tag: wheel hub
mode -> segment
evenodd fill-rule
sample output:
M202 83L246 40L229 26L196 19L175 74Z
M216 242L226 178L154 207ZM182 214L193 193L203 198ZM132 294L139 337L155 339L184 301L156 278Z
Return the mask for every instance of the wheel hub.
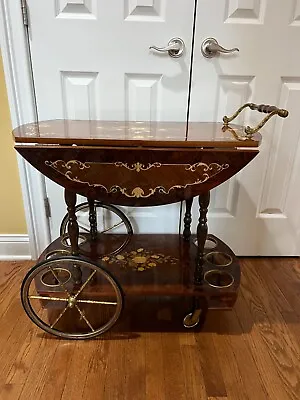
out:
M70 296L68 300L68 307L70 308L74 308L74 307L76 303L76 298L71 296Z

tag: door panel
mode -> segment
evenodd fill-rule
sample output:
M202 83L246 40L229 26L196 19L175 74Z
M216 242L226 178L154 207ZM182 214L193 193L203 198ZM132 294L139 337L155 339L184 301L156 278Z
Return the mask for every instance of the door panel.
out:
M175 2L169 1L123 1L105 2L104 0L95 2L89 1L82 2L50 1L43 4L43 11L33 0L29 0L31 23L31 46L33 57L33 65L40 119L68 117L75 114L85 117L91 115L99 119L110 120L122 120L137 113L151 121L155 117L164 120L185 120L187 111L187 103L194 4L192 0ZM173 36L182 37L186 44L186 52L182 58L173 59L167 54L160 54L149 50L149 45L165 46Z
M247 102L274 104L290 110L290 116L285 120L271 120L263 130L263 142L260 155L243 171L213 191L209 219L210 232L223 238L240 255L299 255L299 208L296 204L300 185L298 170L300 159L298 117L300 70L300 55L295 51L300 41L300 14L299 1L263 0L229 0L222 2L215 0L199 0L198 4L190 116L192 121L221 120L224 115L231 115L241 105ZM211 59L204 58L200 50L203 40L209 37L215 37L223 47L229 48L238 47L241 52L232 54L223 54ZM243 113L237 122L254 126L264 118L261 113Z
M118 0L114 1L96 0L54 0L41 3L32 0L28 0L30 15L30 40L39 120L63 118L68 119L137 120L149 121L149 125L161 120L170 121L186 121L190 68L192 34L194 10L194 0ZM165 212L165 207L141 211L137 210L129 210L135 225L143 232L178 232L178 205L171 205ZM52 211L51 225L52 239L58 235L59 223L65 212L62 190L53 183L47 180L46 187ZM172 37L181 37L187 46L184 55L178 59L149 50L150 45L166 46Z
M66 0L55 0L55 13L56 17L61 18L69 18L80 19L78 18L87 19L96 19L97 7L97 0L77 0L79 1L73 0L70 1Z
M296 203L298 197L300 156L299 145L298 113L300 78L300 57L296 50L300 40L300 1L293 0L242 0L198 0L190 116L191 121L221 121L223 116L232 114L241 104L248 102L276 104L291 111L288 119L270 121L263 131L263 142L260 155L242 172L213 191L209 219L210 231L224 239L240 255L299 255L299 234L300 210ZM193 0L120 0L112 2L101 0L54 0L40 4L33 0L28 0L30 15L30 36L39 119L62 118L130 120L145 120L152 124L157 120L186 121L194 5ZM143 232L173 232L177 230L178 206L150 209L128 209L136 228ZM51 228L53 238L57 236L59 223L65 212L62 191L54 184L47 181L47 191L52 209ZM203 40L214 36L223 47L238 47L241 52L205 60L200 50ZM174 59L148 50L150 45L165 46L172 37L181 37L186 43L186 52L182 58ZM263 117L259 114L246 112L239 117L238 123L256 125ZM196 230L196 219L192 226Z

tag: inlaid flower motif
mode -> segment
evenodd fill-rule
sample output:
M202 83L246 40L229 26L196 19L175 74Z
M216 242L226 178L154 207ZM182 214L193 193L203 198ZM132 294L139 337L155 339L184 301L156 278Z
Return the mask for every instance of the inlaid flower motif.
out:
M152 262L148 264L150 267L156 267L157 264Z
M157 254L150 251L148 251L143 248L139 248L139 249L109 257L109 256L102 257L102 261L108 264L116 264L125 269L129 268L137 271L138 272L142 272L159 266L165 264L176 264L179 260L175 258L161 253Z

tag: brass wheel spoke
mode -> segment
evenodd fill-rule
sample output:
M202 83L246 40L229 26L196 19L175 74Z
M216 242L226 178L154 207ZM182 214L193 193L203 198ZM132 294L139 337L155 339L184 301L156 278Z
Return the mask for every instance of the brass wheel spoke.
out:
M78 224L79 228L80 228L88 233L90 232L90 229L87 228L79 223Z
M75 295L74 298L76 299L78 296L83 290L91 279L93 278L97 271L95 269L93 272L88 278L78 291Z
M117 302L109 302L93 300L80 300L82 299L78 300L77 299L77 303L95 304L108 305L112 305L117 306Z
M75 304L75 307L78 311L81 316L87 324L92 331L92 332L96 331L94 329L84 314L79 307Z
M50 269L52 273L55 278L59 283L59 284L64 290L68 295L69 297L71 296L69 292L65 286L63 282L61 282L51 266L49 266Z
M121 225L124 224L124 221L119 221L121 222L117 223L111 227L104 230L98 233L101 233L99 234L105 233L109 231L114 229L115 228L116 228Z
M35 324L46 332L61 338L72 339L87 339L95 337L107 331L115 324L121 313L123 304L122 292L117 282L106 270L95 263L79 257L72 257L68 255L43 261L32 268L25 277L21 288L21 301L26 313ZM70 281L71 277L75 278L73 270L75 265L81 271L82 280L76 284L75 279ZM101 279L104 283L103 291L98 288ZM47 289L39 283L40 281L47 287ZM97 288L101 292L96 292Z
M30 294L29 299L47 300L54 301L59 301L66 302L69 300L65 298L50 297L44 296L39 296L31 295Z
M68 305L67 305L60 314L55 321L50 327L53 328L62 317L64 315L68 308Z

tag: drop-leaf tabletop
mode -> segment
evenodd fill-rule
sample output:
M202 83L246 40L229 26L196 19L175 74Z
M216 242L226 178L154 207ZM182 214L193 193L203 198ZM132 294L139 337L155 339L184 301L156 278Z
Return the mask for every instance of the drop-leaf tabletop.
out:
M17 151L33 166L44 175L64 188L67 214L62 223L60 237L51 243L41 255L36 266L29 271L22 284L22 305L29 316L41 329L63 338L92 338L110 329L120 316L124 301L124 295L153 296L163 295L188 297L192 299L191 309L182 322L187 329L201 325L209 308L231 308L235 303L240 280L240 268L238 260L230 248L218 238L208 234L207 219L210 191L233 176L246 166L257 154L262 137L259 131L272 116L287 117L288 112L274 107L248 103L239 109L231 118L224 117L223 123L200 123L162 122L132 122L53 120L23 125L13 131ZM134 234L130 221L117 206L155 206L185 201L186 205L183 234L154 234L150 235ZM247 107L267 114L266 118L254 129L230 124ZM196 235L191 234L192 208L193 198L199 197L200 216ZM76 205L77 194L85 196L88 202ZM87 224L81 222L81 215L87 215ZM107 221L103 227L103 215Z

